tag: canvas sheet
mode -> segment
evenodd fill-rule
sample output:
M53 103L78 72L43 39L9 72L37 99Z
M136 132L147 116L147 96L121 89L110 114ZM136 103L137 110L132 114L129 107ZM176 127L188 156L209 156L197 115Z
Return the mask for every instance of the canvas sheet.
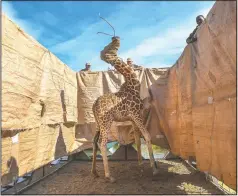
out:
M210 173L232 188L236 189L236 69L236 1L218 1L214 5L198 32L198 41L187 45L177 62L170 70L162 69L143 69L136 72L141 82L141 98L145 100L152 97L151 106L151 114L148 119L148 129L152 137L152 143L171 149L173 153L185 159L194 158L200 170ZM2 137L2 183L7 183L17 173L21 175L35 168L35 169L58 157L92 147L92 139L95 132L95 122L92 112L92 105L96 98L106 93L113 93L119 90L120 86L124 82L123 77L114 71L83 73L76 73L71 70L51 53L25 33L4 15L2 16L3 26L2 52L3 57L2 104ZM118 140L122 143L130 143L134 141L130 122L114 122L109 135L109 141ZM10 163L17 166L8 167ZM153 96L150 97L149 88Z

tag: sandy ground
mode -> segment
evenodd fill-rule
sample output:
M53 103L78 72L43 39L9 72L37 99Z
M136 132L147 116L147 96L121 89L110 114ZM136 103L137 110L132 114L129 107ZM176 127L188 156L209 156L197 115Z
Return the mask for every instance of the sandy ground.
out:
M40 182L21 194L224 194L212 184L206 181L203 174L195 171L181 162L180 160L172 161L160 160L159 165L160 173L155 177L152 176L152 170L150 167L149 161L144 161L143 166L138 166L137 161L131 161L109 162L110 170L113 175L116 179L116 183L105 182L104 175L103 165L101 161L97 161L97 169L100 176L101 177L95 178L90 174L91 166L91 162L83 162L75 161L70 163L65 167Z

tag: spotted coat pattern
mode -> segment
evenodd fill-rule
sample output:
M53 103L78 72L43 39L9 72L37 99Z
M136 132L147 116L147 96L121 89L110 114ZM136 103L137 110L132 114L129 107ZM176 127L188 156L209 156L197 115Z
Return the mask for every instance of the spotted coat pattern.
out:
M109 93L99 97L93 104L93 111L97 126L97 131L95 135L94 141L94 145L93 166L92 171L96 176L95 161L96 154L95 150L97 147L96 143L100 137L100 141L99 141L104 163L105 176L112 181L114 180L110 175L108 167L108 163L106 154L106 150L107 136L113 121L119 121L121 122L129 120L133 122L136 142L138 141L138 135L140 131L146 140L151 160L151 165L156 169L157 167L153 155L150 136L144 125L144 122L142 114L143 104L142 100L140 98L140 83L134 70L131 66L127 64L119 57L117 55L118 50L120 46L120 37L113 37L112 42L105 47L101 52L101 59L106 62L112 65L117 71L123 75L125 79L125 83L121 87L119 91L115 93Z

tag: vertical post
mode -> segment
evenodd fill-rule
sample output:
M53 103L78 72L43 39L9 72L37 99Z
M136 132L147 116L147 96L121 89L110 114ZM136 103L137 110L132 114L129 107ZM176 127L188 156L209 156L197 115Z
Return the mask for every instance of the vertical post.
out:
M31 182L35 171L34 170L31 174L30 178L29 176L29 181L27 183L28 186Z
M15 177L13 182L13 186L14 188L15 194L17 194L17 190L16 186L18 179L18 177Z
M45 175L45 164L43 167L43 178Z
M128 145L125 145L125 160L127 160L127 153Z

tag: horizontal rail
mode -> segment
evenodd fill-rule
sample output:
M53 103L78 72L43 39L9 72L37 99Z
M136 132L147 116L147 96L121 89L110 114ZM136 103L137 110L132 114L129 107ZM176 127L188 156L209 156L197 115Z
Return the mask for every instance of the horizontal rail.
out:
M31 187L37 183L50 176L56 172L64 167L72 161L73 160L70 160L64 164L60 167L48 174L43 176L43 177L36 181L31 184L30 184L18 191L13 195L16 195L21 194L23 192L27 190Z

